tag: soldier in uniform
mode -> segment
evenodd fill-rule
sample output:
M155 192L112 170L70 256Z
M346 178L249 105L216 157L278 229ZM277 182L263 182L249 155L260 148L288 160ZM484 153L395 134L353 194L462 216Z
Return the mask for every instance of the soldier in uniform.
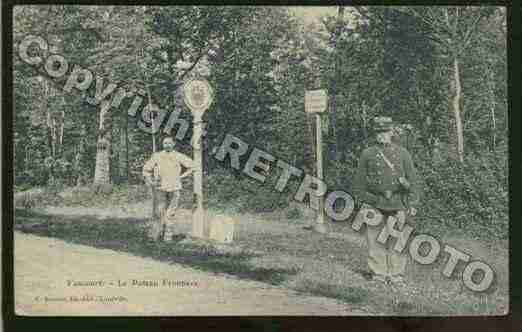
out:
M182 187L181 179L191 174L194 169L194 164L192 160L185 155L174 150L175 143L172 137L165 137L162 143L163 151L153 153L150 159L143 165L143 173L146 183L156 188L156 198L158 214L154 210L152 224L149 235L155 240L159 238L163 240L167 218L172 217L177 209ZM182 174L182 165L186 169Z
M360 157L353 187L354 195L359 202L364 203L372 207L383 216L383 221L378 227L367 226L367 241L369 253L368 264L373 276L374 280L401 284L404 283L404 275L407 259L405 251L400 254L393 250L389 242L386 246L376 241L382 227L387 227L388 217L396 217L400 228L406 221L406 217L416 215L416 207L419 202L419 190L417 173L410 154L405 148L392 143L393 129L392 119L388 117L376 117L373 121L373 131L376 136L377 143L364 150Z

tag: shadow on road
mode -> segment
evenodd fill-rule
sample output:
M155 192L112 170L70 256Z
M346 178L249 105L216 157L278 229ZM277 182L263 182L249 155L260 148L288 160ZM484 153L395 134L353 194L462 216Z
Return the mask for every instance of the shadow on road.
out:
M248 263L250 259L257 255L242 251L238 253L226 253L220 252L210 244L201 244L180 242L185 236L174 236L172 241L157 243L149 240L146 235L145 220L133 218L116 218L104 219L94 216L76 216L52 215L20 209L15 209L15 216L14 229L26 233L42 236L57 238L73 243L124 252L165 262L182 264L208 272L229 274L240 278L264 282L276 285L280 284L289 277L298 273L297 269L265 268L256 267Z

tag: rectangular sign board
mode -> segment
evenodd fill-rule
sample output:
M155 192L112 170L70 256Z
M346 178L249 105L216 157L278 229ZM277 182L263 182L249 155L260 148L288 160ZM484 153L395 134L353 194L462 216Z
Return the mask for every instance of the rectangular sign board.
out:
M324 112L327 108L327 103L328 99L326 90L322 89L320 90L315 90L305 91L305 109L306 113L320 113Z

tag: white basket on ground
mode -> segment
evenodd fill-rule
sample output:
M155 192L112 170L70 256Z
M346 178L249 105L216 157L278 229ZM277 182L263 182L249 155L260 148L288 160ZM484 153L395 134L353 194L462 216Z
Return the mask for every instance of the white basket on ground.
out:
M212 220L210 227L210 239L220 243L232 243L234 238L234 234L235 222L233 218L221 215L216 215Z

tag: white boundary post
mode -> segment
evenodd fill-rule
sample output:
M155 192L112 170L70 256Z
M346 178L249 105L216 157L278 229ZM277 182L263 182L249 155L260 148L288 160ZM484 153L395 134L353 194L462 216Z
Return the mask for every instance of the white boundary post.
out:
M213 91L207 80L200 78L195 78L186 82L183 86L184 102L190 110L193 116L193 133L192 140L194 168L193 176L194 182L194 194L195 204L193 212L192 236L200 238L209 238L210 228L203 206L203 183L202 175L203 171L202 158L203 118L204 113L210 106L213 100Z

